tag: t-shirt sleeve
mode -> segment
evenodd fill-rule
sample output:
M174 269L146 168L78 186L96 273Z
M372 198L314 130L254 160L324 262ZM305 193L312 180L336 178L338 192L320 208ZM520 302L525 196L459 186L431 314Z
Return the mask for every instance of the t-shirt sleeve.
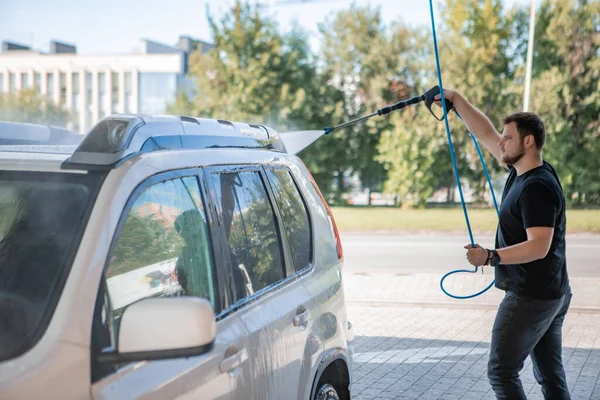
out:
M535 182L524 187L519 199L523 221L523 225L525 229L533 227L554 227L559 206L559 200L556 195L552 190L542 183Z

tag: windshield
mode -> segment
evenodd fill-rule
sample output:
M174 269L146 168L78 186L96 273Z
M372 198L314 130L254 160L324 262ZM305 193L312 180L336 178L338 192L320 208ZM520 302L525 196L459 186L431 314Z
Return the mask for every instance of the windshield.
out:
M22 354L37 341L45 329L53 312L76 250L89 213L88 209L102 176L93 174L37 173L0 171L0 361Z

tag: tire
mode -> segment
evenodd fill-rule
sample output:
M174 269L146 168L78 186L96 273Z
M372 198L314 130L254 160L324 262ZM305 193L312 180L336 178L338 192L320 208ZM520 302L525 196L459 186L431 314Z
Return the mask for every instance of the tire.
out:
M340 398L335 387L330 384L326 383L322 385L321 386L315 395L314 400L340 400Z

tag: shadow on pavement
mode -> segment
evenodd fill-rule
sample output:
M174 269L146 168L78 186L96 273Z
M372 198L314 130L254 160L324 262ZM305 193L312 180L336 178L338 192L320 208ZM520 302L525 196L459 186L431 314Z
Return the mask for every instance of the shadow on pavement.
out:
M398 337L372 336L358 336L355 341L355 346L352 394L352 399L449 399L496 399L486 377L489 343L469 341L431 340ZM564 348L563 353L568 382L573 399L600 399L600 383L598 379L600 368L600 350ZM543 399L540 388L533 376L531 362L528 358L521 373L521 380L529 399Z

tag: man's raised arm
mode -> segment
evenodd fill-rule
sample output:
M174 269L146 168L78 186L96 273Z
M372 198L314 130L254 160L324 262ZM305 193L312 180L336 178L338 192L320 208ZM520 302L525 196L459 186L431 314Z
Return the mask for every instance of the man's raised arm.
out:
M499 144L501 136L487 116L473 105L463 96L457 91L449 89L444 89L445 98L453 103L455 109L459 113L468 129L487 150L491 152L501 165L505 166L501 159L501 149ZM436 104L441 107L441 100L437 100ZM436 99L441 98L437 94Z

